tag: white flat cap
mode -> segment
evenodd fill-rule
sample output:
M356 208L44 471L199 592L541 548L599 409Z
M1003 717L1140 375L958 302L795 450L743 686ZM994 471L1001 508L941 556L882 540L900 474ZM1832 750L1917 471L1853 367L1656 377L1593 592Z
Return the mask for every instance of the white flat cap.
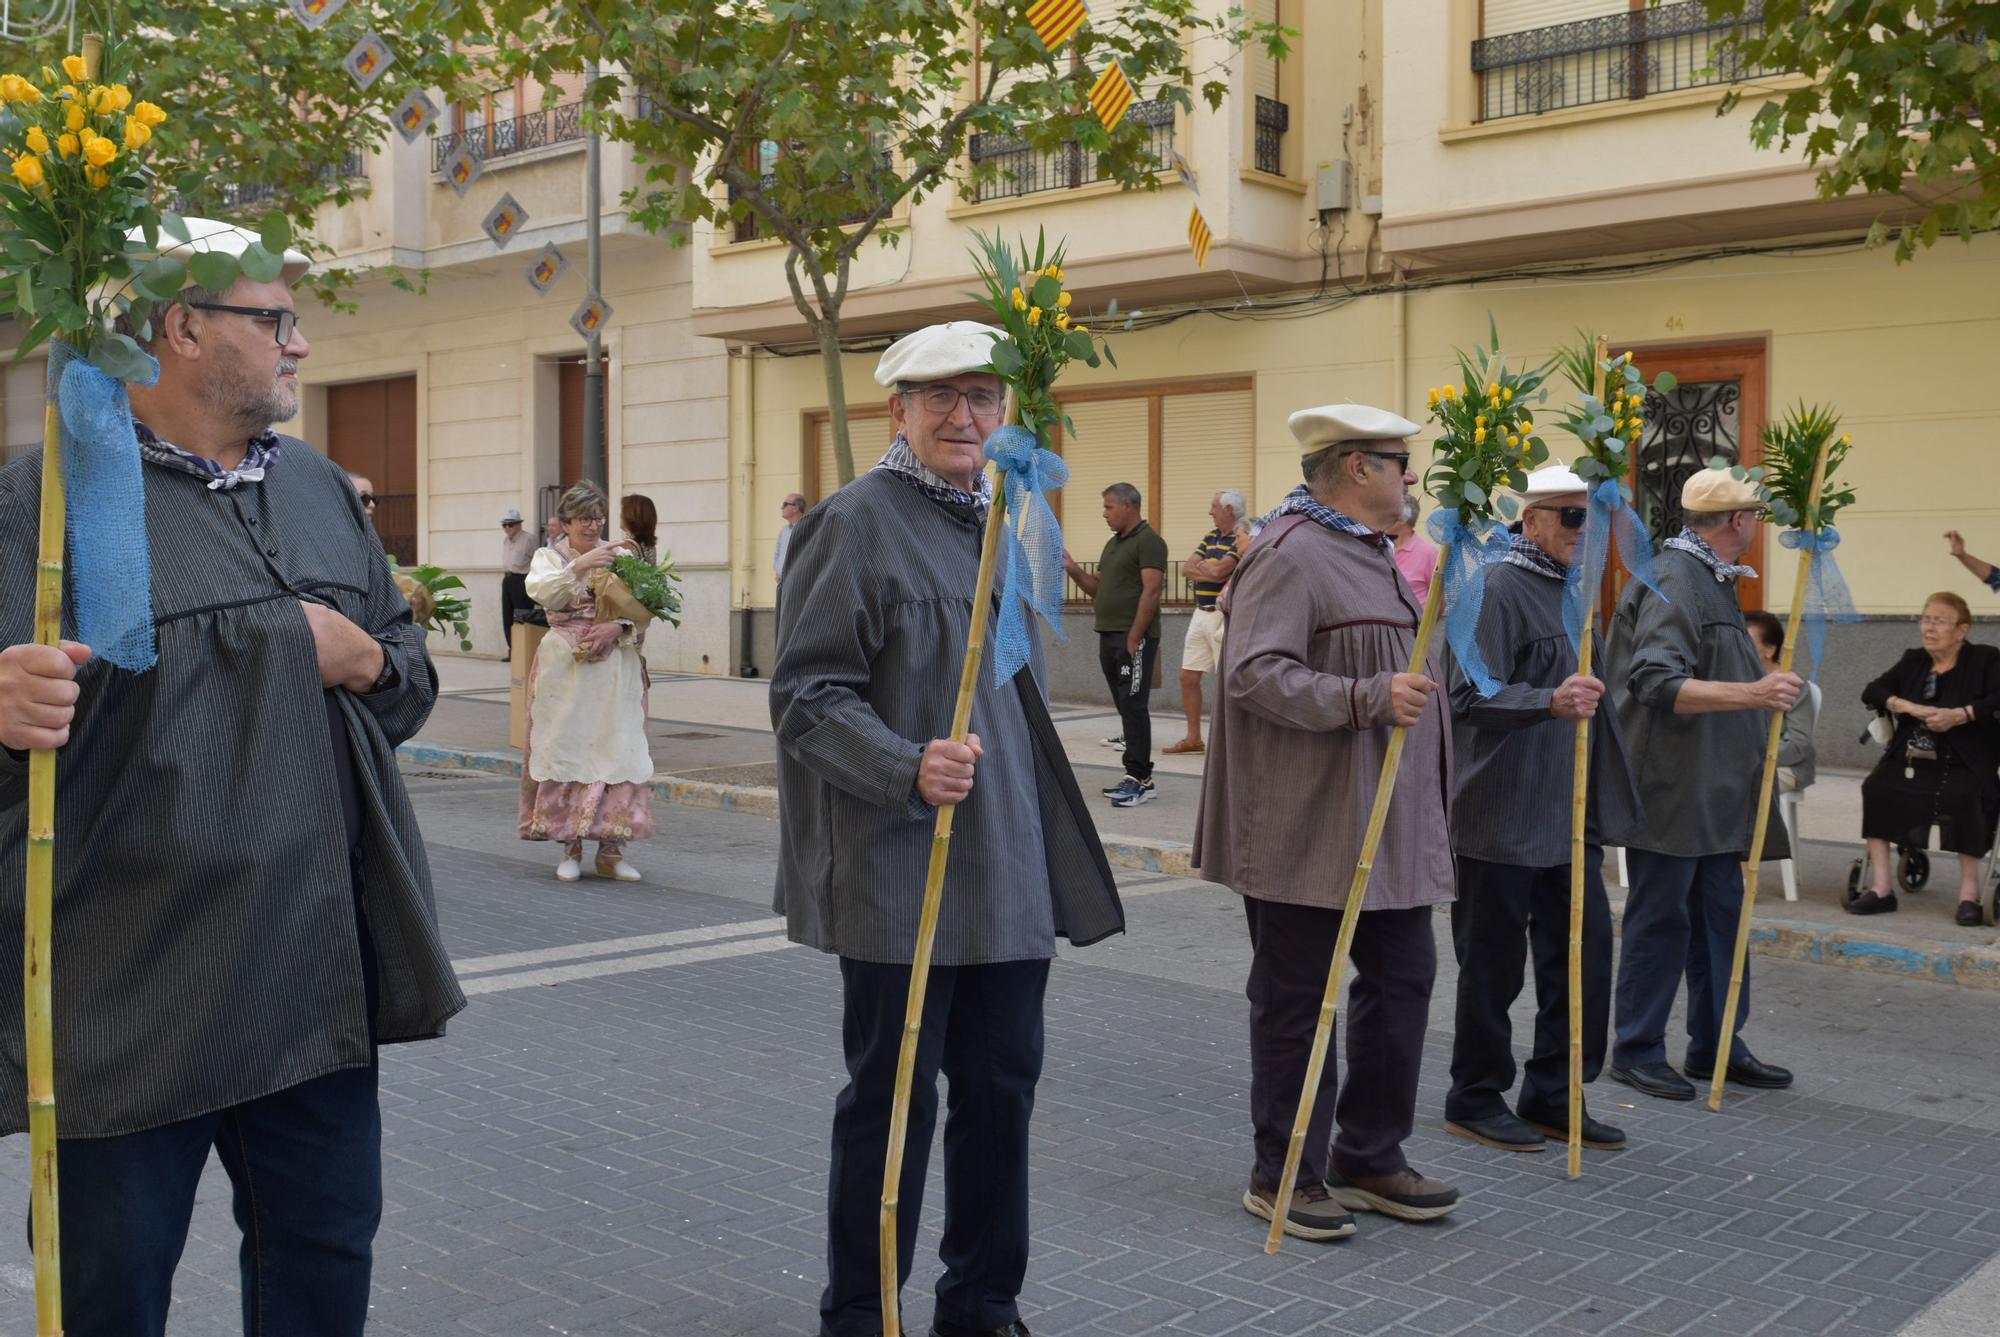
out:
M1682 495L1683 512L1713 513L1743 510L1763 509L1765 505L1756 486L1748 481L1735 478L1728 469L1705 468L1691 475L1684 484Z
M990 371L993 340L1006 337L1001 329L975 321L950 321L921 328L899 339L883 352L874 376L878 384L888 389L900 382L920 382L942 379L970 372Z
M1354 404L1336 404L1301 410L1290 415L1288 425L1300 445L1302 454L1311 454L1342 441L1399 441L1418 435L1422 430L1419 425L1385 410Z
M184 220L191 238L185 245L164 231L160 232L154 254L169 254L185 260L198 253L211 252L239 256L259 237L255 232L220 221L188 216ZM287 285L294 283L307 272L311 264L308 256L289 247L284 253L282 279ZM144 237L141 229L131 229L127 240L143 245Z
M1554 497L1588 492L1589 484L1575 473L1569 466L1559 463L1551 463L1529 473L1526 486L1518 493L1524 500L1533 501Z

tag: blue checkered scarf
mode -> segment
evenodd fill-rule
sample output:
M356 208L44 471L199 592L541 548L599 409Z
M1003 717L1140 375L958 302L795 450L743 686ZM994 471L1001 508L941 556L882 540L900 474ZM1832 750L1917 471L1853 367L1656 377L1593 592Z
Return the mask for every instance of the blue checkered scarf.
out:
M279 459L281 447L275 432L267 430L247 439L245 457L234 469L226 469L215 461L193 454L158 437L145 423L135 420L134 426L142 459L149 463L191 475L205 481L210 490L228 491L243 483L261 482L265 474Z
M1714 572L1719 584L1733 577L1754 578L1759 574L1754 567L1724 561L1709 543L1689 528L1684 527L1677 536L1666 539L1662 547L1690 553L1695 556Z
M873 468L887 471L940 504L974 508L983 521L992 498L992 484L989 476L983 471L977 476L976 492L970 493L954 486L923 464L903 435L898 434L887 452Z
M1341 512L1316 501L1305 484L1301 484L1285 497L1283 502L1260 521L1259 528L1284 515L1301 514L1332 531L1371 540L1379 547L1388 548L1392 542L1387 534L1370 528Z

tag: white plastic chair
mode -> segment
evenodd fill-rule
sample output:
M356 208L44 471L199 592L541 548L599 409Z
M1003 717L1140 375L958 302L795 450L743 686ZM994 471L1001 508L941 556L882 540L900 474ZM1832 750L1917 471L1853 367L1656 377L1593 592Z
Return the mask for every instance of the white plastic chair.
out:
M1788 847L1795 851L1798 839L1798 810L1803 791L1781 791L1777 798L1780 818L1784 823L1788 839ZM1785 899L1791 903L1798 900L1795 861L1791 856L1779 861Z

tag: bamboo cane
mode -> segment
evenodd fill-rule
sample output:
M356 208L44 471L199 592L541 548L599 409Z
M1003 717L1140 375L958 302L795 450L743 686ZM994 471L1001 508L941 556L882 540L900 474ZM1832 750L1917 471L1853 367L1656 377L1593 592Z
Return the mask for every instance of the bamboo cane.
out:
M1276 1191L1271 1225L1264 1248L1268 1255L1278 1251L1328 1050L1347 963L1360 912L1391 802L1408 731L1406 725L1392 728L1376 794L1342 916L1283 1171ZM1427 663L1429 642L1442 604L1442 577L1431 582L1417 630L1407 673L1420 674ZM1440 573L1448 567L1452 550L1449 544L1440 547L1436 568Z
M1568 1134L1567 1177L1578 1178L1582 1174L1583 1045L1582 945L1585 910L1589 719L1577 721L1574 740L1568 973L1569 1049ZM1585 590L1585 611L1580 641L1578 676L1589 677L1592 667L1594 618L1599 590ZM1601 336L1595 341L1593 395L1601 405L1605 392L1608 344ZM1604 536L1608 553L1612 536Z
M1719 1112L1733 1043L1733 1033L1745 968L1752 915L1759 882L1763 849L1767 833L1785 714L1777 709L1771 715L1750 853L1746 868L1744 896L1735 938L1733 960L1708 1104L1711 1110ZM1790 673L1793 667L1813 553L1809 545L1801 546L1780 671ZM1818 452L1804 522L1816 525L1821 494L1834 433L1829 431Z
M899 1300L898 1201L916 1059L956 806L948 804L938 808L914 953L892 1106L879 1218L880 1284L884 1334L900 1337ZM963 743L967 735L976 684L983 657L999 539L1006 522L1005 472L996 472L972 603L972 617L952 723L951 741ZM1007 420L1018 425L1018 413L1010 391Z

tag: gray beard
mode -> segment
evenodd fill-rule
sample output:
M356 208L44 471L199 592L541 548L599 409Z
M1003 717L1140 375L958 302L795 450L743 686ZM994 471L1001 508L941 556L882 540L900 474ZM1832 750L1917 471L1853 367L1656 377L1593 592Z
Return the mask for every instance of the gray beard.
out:
M298 414L300 405L296 381L290 387L279 385L277 377L287 372L297 374L297 359L281 359L270 383L261 386L253 383L235 366L222 371L210 386L207 398L211 407L227 418L248 437L264 432L277 423L288 421Z

